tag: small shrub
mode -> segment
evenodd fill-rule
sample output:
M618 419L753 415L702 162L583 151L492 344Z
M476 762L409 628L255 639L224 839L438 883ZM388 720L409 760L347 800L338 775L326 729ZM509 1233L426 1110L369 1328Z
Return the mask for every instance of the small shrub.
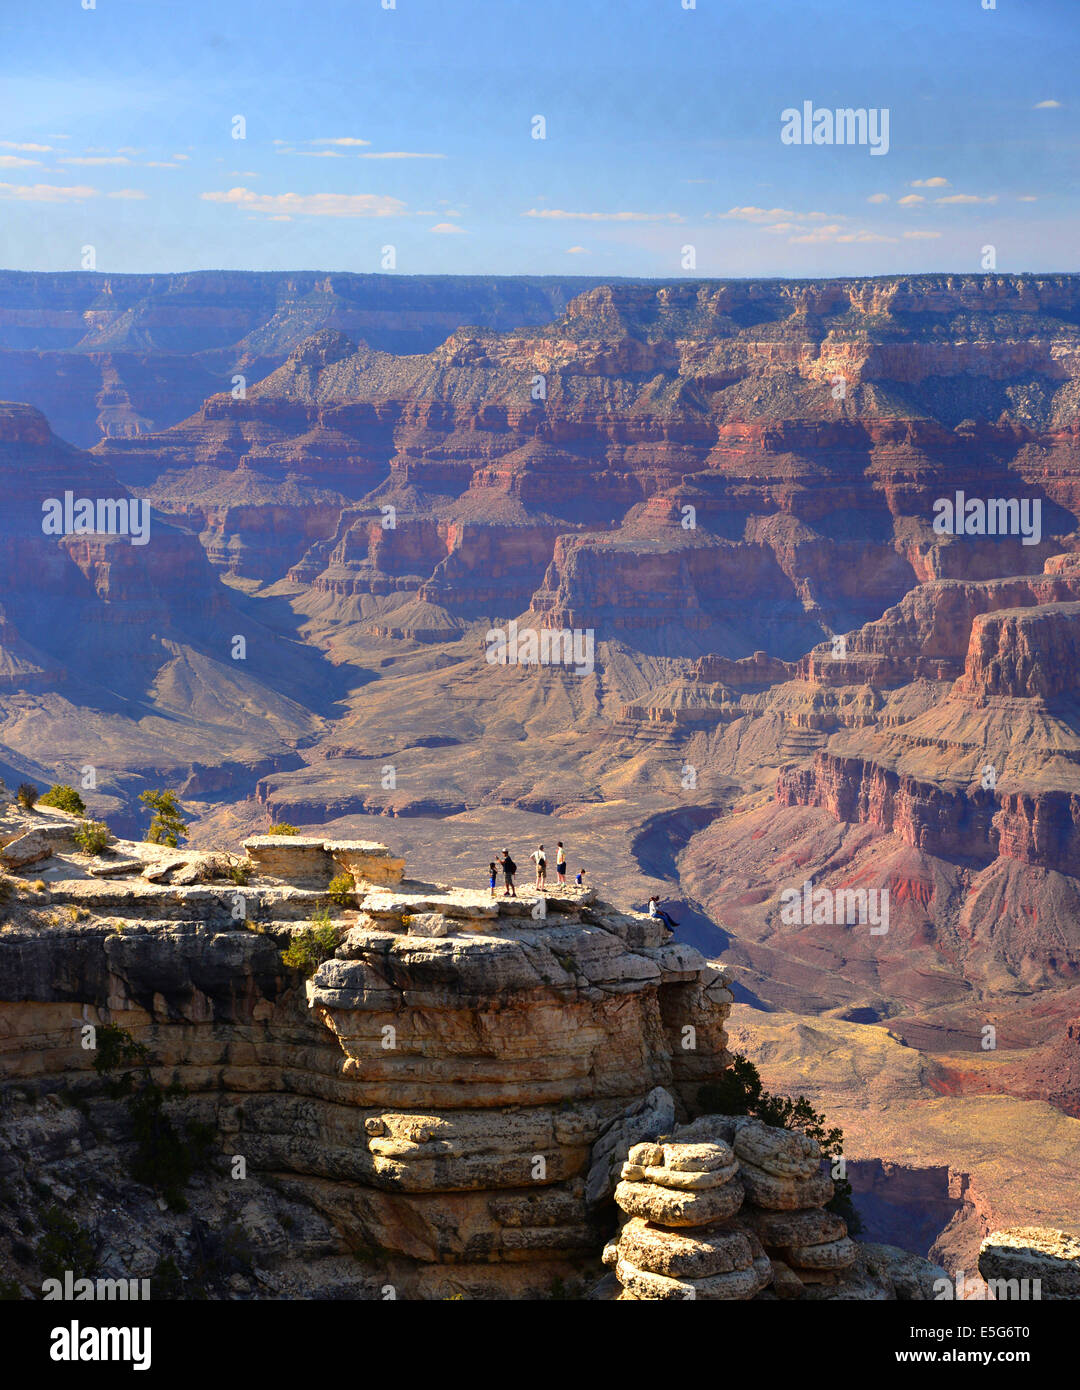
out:
M93 857L99 857L108 845L110 838L110 832L106 823L88 819L84 819L74 831L74 839L77 846L86 854Z
M266 833L269 835L292 836L300 835L299 829L295 826L289 823L282 822L270 826Z
M157 1301L169 1301L181 1299L184 1295L183 1277L174 1257L160 1257L151 1277L152 1298Z
M229 863L225 870L226 876L235 884L239 886L246 886L250 881L255 868L251 861L246 860L236 863Z
M342 907L348 907L354 900L355 887L351 875L341 874L332 878L328 886L328 893L334 903Z
M77 791L68 785L64 784L55 784L39 798L38 804L45 805L71 813L80 815L84 814L86 809L85 804Z
M47 886L44 880L39 879L34 881L32 887L35 892L43 892L47 891Z
M167 790L148 790L140 794L139 799L155 812L147 832L146 842L177 848L181 840L187 839L188 825L183 819L182 809L174 792Z
M36 1245L36 1253L45 1278L63 1278L65 1270L70 1270L76 1279L92 1276L96 1265L96 1251L90 1235L71 1217L54 1204L44 1214L42 1224L44 1233Z
M17 789L16 796L18 801L26 810L32 811L40 795L38 788L34 784L23 782Z
M332 956L340 940L340 931L328 920L317 919L318 925L300 931L293 936L287 949L281 952L281 960L286 967L300 971L306 978L310 978L322 962Z
M839 1127L826 1128L825 1116L815 1111L805 1095L794 1098L773 1095L765 1090L755 1065L742 1054L735 1054L731 1065L718 1081L704 1085L698 1090L698 1103L703 1113L731 1115L752 1115L768 1125L803 1132L818 1142L824 1159L836 1159L842 1156L843 1132ZM862 1230L862 1222L853 1204L853 1189L847 1178L836 1178L834 1182L834 1195L827 1204L827 1209L843 1217L852 1236Z

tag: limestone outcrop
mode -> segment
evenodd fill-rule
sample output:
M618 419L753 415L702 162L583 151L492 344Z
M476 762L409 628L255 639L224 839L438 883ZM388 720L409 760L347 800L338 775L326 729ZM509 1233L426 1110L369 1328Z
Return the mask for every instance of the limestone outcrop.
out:
M379 845L276 836L249 840L246 882L229 877L236 859L121 840L98 860L64 849L7 878L0 959L0 1173L15 1190L33 1232L43 1201L27 1183L44 1173L56 1201L85 1228L102 1234L123 1216L129 1235L109 1234L116 1277L151 1277L164 1253L193 1248L192 1221L251 1227L260 1253L235 1287L214 1296L269 1297L283 1287L301 1296L394 1297L544 1297L555 1287L582 1287L598 1264L609 1217L610 1179L634 1141L693 1113L698 1089L727 1066L724 1023L732 999L722 974L690 947L669 945L661 922L599 901L592 889L560 884L548 894L494 899L482 892L400 878L401 861ZM156 1194L127 1175L133 1136L121 1105L108 1098L79 1039L83 1024L119 1026L150 1049L155 1077L184 1091L168 1104L176 1125L205 1124L219 1158L243 1156L248 1177L241 1185L214 1169L190 1183L189 1218L158 1210ZM281 960L281 950L316 923L332 926L338 944L306 980ZM326 875L340 865L356 878L355 907L342 907L327 893ZM27 1275L8 1262L14 1234L0 1211L0 1276ZM16 841L21 822L46 818L6 809L3 835ZM289 1240L281 1224L312 1231L311 1242ZM108 1171L112 1200L102 1206L99 1174Z
M1073 1300L1080 1298L1080 1239L1061 1231L1025 1227L993 1231L982 1241L978 1261L979 1271L995 1299Z
M605 1248L604 1262L613 1267L624 1299L682 1299L737 1300L754 1298L769 1288L773 1297L886 1298L897 1294L880 1276L872 1278L843 1219L825 1208L833 1196L833 1180L821 1171L822 1155L817 1142L803 1133L768 1126L753 1118L709 1115L676 1127L671 1135L631 1147L614 1197L626 1219L615 1240Z

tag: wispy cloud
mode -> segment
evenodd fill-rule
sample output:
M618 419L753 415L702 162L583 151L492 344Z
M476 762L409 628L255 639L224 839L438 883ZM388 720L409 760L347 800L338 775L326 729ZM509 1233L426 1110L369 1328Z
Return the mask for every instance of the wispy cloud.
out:
M997 202L997 195L991 195L985 197L967 194L954 194L935 199L936 204L945 205L991 204Z
M918 229L920 230L907 230L903 234L904 239L937 239L942 235L940 231L926 230Z
M392 160L409 159L444 159L448 157L442 153L406 152L402 151L391 151L389 152L362 152L357 157L363 159L388 159Z
M51 152L53 147L48 145L36 143L4 141L0 141L0 148L32 153L42 153Z
M290 216L294 215L342 218L378 218L406 215L406 205L401 200L385 195L324 193L312 194L287 193L274 195L259 194L242 186L225 191L205 192L199 196L204 200L233 206L249 212L271 215Z
M465 229L452 223L447 222L443 222L435 225L430 228L430 232L441 234L465 234Z
M706 214L706 217L714 217L724 220L728 219L746 221L758 224L795 221L827 221L830 215L820 211L800 212L779 208L768 209L752 206L740 206L729 209L726 213Z
M866 200L872 204L881 204L889 201L889 194L879 192L869 196Z
M949 181L943 177L939 176L935 176L927 179L920 179L912 180L910 186L915 187L937 188L949 186Z
M19 185L0 182L0 198L29 202L63 203L84 200L100 196L100 190L89 186L62 186L41 184L29 185Z
M41 161L28 159L15 155L0 155L0 167L6 168L40 166Z
M566 248L566 254L588 254L587 248L579 245L577 245Z
M131 165L131 160L125 155L92 155L90 156L60 156L59 163L89 166L114 165Z
M1061 107L1062 103L1054 99L1046 99L1035 104L1032 109L1038 110L1043 109L1057 109Z
M647 222L658 221L683 222L682 216L676 213L644 213L625 211L611 213L601 212L580 212L557 209L531 209L521 214L526 217L550 220L605 221L626 222Z
M908 194L898 200L900 206L912 206L924 203L926 200L924 195L916 194Z

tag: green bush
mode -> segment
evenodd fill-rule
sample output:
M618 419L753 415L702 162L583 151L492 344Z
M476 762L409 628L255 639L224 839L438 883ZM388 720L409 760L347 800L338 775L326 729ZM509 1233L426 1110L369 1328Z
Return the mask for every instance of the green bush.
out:
M27 810L32 810L40 795L38 788L33 784L24 781L17 789L16 794L18 802Z
M773 1095L765 1090L755 1065L742 1054L734 1054L731 1065L718 1081L704 1085L698 1090L698 1103L703 1113L730 1115L751 1115L769 1126L801 1131L818 1142L823 1156L828 1159L840 1158L843 1150L843 1132L839 1127L826 1128L825 1117L814 1110L809 1100L801 1095L794 1099ZM850 1234L858 1234L862 1224L853 1204L851 1183L845 1178L834 1179L834 1194L826 1208L846 1220Z
M38 804L45 805L71 813L80 815L84 814L86 809L85 804L77 791L66 784L55 784L39 798Z
M188 824L183 820L182 809L174 792L167 790L148 790L140 794L139 799L155 812L146 835L146 842L177 848L180 841L188 838Z
M300 835L297 827L289 823L281 822L270 826L266 833L269 835L292 836Z
M349 907L354 900L355 886L350 874L341 874L332 878L328 886L328 893L334 903L342 907Z
M310 978L322 962L332 956L340 940L341 932L329 920L327 912L324 919L321 913L316 919L317 925L300 931L293 936L287 949L281 952L281 960L286 967L300 971L305 977Z
M181 1086L162 1088L153 1078L151 1072L152 1058L148 1049L124 1030L111 1024L98 1028L96 1053L93 1065L99 1075L110 1079L117 1070L122 1073L108 1083L107 1090L114 1099L124 1098L131 1120L137 1147L131 1170L133 1179L162 1193L170 1209L178 1213L188 1209L183 1191L194 1172L208 1167L212 1158L214 1133L211 1125L188 1121L181 1136L165 1109L166 1101L186 1094Z
M250 882L255 866L249 861L245 860L237 863L228 864L225 871L226 875L235 884L239 886L245 886Z
M85 818L74 831L74 839L77 846L85 853L93 857L100 856L109 843L110 837L110 832L107 824Z
M68 1269L76 1279L92 1276L96 1267L97 1253L90 1235L71 1217L54 1204L44 1214L42 1224L44 1233L35 1248L44 1277L62 1279Z

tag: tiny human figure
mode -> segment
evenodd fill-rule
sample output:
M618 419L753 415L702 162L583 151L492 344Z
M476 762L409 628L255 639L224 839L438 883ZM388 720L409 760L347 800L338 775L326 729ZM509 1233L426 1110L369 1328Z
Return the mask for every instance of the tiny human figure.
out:
M514 876L517 870L516 864L511 857L508 850L505 848L499 861L501 865L505 884L503 896L517 896L514 881Z
M580 868L575 878L575 883L580 886L583 886L585 870Z
M664 910L659 907L660 899L658 895L655 895L650 898L649 905L649 913L650 917L661 920L669 930L673 931L679 924Z
M538 889L544 887L546 882L546 857L543 846L541 843L531 857L534 861L536 866L536 878L534 886Z
M496 886L497 868L495 860L489 863L489 877L490 897L496 897Z
M566 882L566 858L563 844L560 840L557 845L556 866L558 883L562 884Z

